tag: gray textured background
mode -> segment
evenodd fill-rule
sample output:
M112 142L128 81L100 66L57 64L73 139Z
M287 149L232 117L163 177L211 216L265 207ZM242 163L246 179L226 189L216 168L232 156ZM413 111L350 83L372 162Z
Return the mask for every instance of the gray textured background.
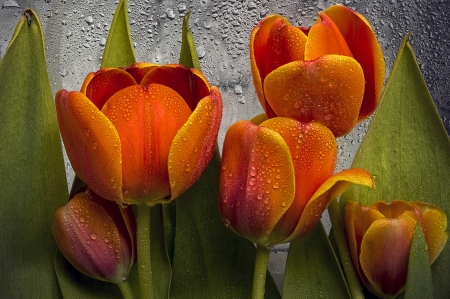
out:
M131 31L137 60L164 63L178 62L181 40L181 30L182 18L187 11L192 10L190 24L198 50L202 69L210 83L220 88L224 102L224 111L219 140L221 146L227 128L239 119L248 119L262 112L254 90L250 69L248 44L251 31L264 16L275 13L280 13L289 19L292 24L308 27L315 21L318 12L334 4L334 1L321 0L292 1L242 1L238 0L228 1L207 0L187 1L162 0L128 1L128 7ZM4 54L15 27L23 12L29 6L39 15L44 30L48 67L53 93L59 89L78 90L86 74L99 68L111 20L118 1L91 1L45 0L36 1L0 0L0 58ZM385 56L387 70L386 79L392 67L399 46L407 32L412 32L410 40L427 84L446 128L450 132L449 67L450 43L450 3L446 0L417 1L407 0L372 1L360 0L346 0L343 4L362 13L370 21L379 40ZM349 168L352 160L369 124L371 119L358 125L349 135L338 139L339 149L339 160L337 170ZM281 281L287 250L286 244L274 248L269 267L277 281ZM72 182L73 172L66 159L68 183ZM329 225L325 216L324 223Z

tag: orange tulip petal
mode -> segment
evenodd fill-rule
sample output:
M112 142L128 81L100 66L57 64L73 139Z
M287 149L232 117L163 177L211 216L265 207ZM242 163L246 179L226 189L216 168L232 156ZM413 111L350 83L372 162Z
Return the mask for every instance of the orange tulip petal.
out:
M419 208L421 213L420 219L418 219L424 233L425 237L428 247L428 251L431 265L434 262L440 254L444 247L448 239L449 234L445 231L447 227L447 217L445 213L442 209L437 206L431 204L427 204L422 202L415 201L409 203Z
M354 184L366 186L374 188L374 183L370 174L363 169L353 168L354 169L344 170L334 175L325 181L318 189L311 198L306 206L294 231L283 243L288 242L306 235L312 230L320 219L323 212L330 202L344 192Z
M137 62L126 68L124 68L125 71L131 75L135 80L137 84L140 84L142 80L148 72L159 65L157 64L145 62Z
M360 203L349 201L348 202L345 208L345 226L347 233L350 252L352 260L354 267L357 271L362 280L365 278L359 264L360 245L364 234L363 227L364 212L364 208ZM367 284L367 280L363 282Z
M295 228L304 209L311 197L320 186L334 173L337 156L337 145L333 134L328 128L319 123L302 123L293 119L278 117L267 120L260 125L266 127L275 131L280 134L288 146L293 160L295 175L295 182L296 190L294 202L278 223L276 228L272 234L279 235L277 231L288 232L291 234Z
M188 69L181 65L174 64L172 65L166 65L154 68L142 79L141 84L143 86L147 86L154 83L164 85L176 91L186 102L192 111L194 111L199 101L203 98L210 95L210 86L203 74L199 71L195 69ZM183 81L183 85L179 83Z
M90 72L86 77L84 81L80 90L80 92L86 95L86 93L87 87L92 79L96 74L95 72ZM104 70L106 70L105 68Z
M270 245L267 238L276 224L292 203L295 191L294 180L294 171L289 149L280 135L267 128L259 127L248 121L239 121L230 127L225 138L221 168L219 200L219 209L226 225L244 237L260 245Z
M384 82L385 70L384 58L380 46L372 29L368 21L360 14L342 5L334 5L323 12L330 17L339 29L354 57L361 65L363 70L366 83L365 88L364 98L359 115L359 122L372 114L377 106Z
M390 203L386 203L385 201L379 201L372 204L367 208L378 210L376 211L378 211L386 217L389 218L394 218L399 216L405 213L405 211L413 209L413 205L405 201L401 200L395 200Z
M264 60L264 65L263 78L280 66L293 61L304 60L305 46L308 38L301 30L291 25L281 18L279 18L274 21L268 36Z
M137 84L132 76L123 70L114 68L112 69L102 70L98 71L95 75L90 81L86 88L86 96L101 110L103 106L108 100L112 96L118 91L123 89L129 86Z
M171 189L171 201L182 194L198 180L213 156L216 145L218 133L222 116L222 112L223 106L220 92L214 85L211 89L211 95L204 98L198 103L197 107L183 126L178 132L175 137L170 148L168 164L169 177Z
M328 54L335 54L353 57L353 56L347 44L339 30L332 20L324 13L319 13L320 20L312 26L309 32L305 48L305 61L313 60Z
M410 217L402 215L396 218L384 218L376 220L367 231L363 238L361 246L360 263L361 267L370 283L371 288L374 293L384 298L388 297L393 298L398 294L403 291L406 281L411 244L415 231L416 221Z
M267 44L269 33L274 22L278 19L282 19L286 25L290 23L280 15L270 15L261 20L259 24L254 28L251 34L250 41L250 57L252 76L257 95L260 102L264 110L271 117L275 116L275 115L270 107L266 102L263 89L263 84L265 76L264 71L264 63Z
M118 134L111 122L97 108L85 95L79 92L68 92L64 90L59 90L55 97L55 101L60 131L70 161L75 172L80 178L84 182L93 190L98 194L107 199L122 202L122 164L121 166L122 155L120 146L121 142Z
M113 123L120 136L122 146L123 190L125 200L130 203L140 203L144 200L148 205L153 205L159 202L163 202L165 197L170 196L170 190L167 166L169 151L173 138L188 118L191 112L182 98L173 90L165 86L157 84L153 84L147 87L143 87L139 85L134 85L121 90L115 94L104 106L102 111Z
M264 81L264 91L268 102L278 116L290 117L306 123L316 121L326 125L336 137L344 135L351 131L357 122L360 108L364 93L364 75L360 66L354 58L338 55L327 55L312 61L297 61L282 66L270 73Z

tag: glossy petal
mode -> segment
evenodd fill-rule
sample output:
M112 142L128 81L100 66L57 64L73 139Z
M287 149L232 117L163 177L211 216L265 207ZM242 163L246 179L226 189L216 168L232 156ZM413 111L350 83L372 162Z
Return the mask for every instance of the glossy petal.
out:
M65 257L73 266L83 273L94 278L118 283L126 279L134 261L134 240L129 234L127 226L135 230L134 216L130 207L122 210L116 203L108 201L92 193L87 192L78 194L69 201L67 205L59 208L55 214L53 229L58 246ZM127 225L122 218L122 213L127 215Z
M267 238L278 221L289 207L293 201L295 189L294 180L294 171L289 149L279 134L267 128L259 127L248 121L239 121L230 127L225 138L221 168L219 200L219 209L225 224L242 236L260 245L269 245Z
M363 70L366 83L365 88L364 98L359 115L359 121L363 120L373 113L378 103L384 82L385 70L384 58L380 46L372 29L368 21L360 14L342 5L334 5L324 11L336 25L339 29L354 57L361 65Z
M263 108L270 117L276 116L266 102L264 95L263 87L264 77L265 79L264 69L265 53L267 45L268 37L272 26L275 20L279 19L283 20L285 24L290 24L286 19L279 15L271 15L264 18L253 30L251 34L250 41L250 58L252 74L253 80L258 98Z
M90 82L92 79L96 74L96 72L90 72L86 77L84 81L80 90L80 92L86 95L86 93L87 87ZM106 70L105 68L104 70Z
M75 172L79 177L85 183L98 194L107 199L122 202L122 167L121 162L122 158L121 143L119 136L113 125L84 94L77 92L68 92L64 90L59 90L55 97L55 101L60 131L70 161Z
M169 176L171 191L171 201L182 194L197 181L207 166L213 155L216 145L218 133L222 116L222 112L223 106L220 91L215 87L211 87L211 95L204 98L198 103L197 107L183 126L178 132L175 137L170 148L168 164Z
M264 54L264 67L262 75L261 73L263 79L272 71L281 66L290 62L304 59L305 47L307 40L307 36L299 29L291 25L281 18L279 18L274 21L268 36L266 48Z
M295 175L295 198L293 203L277 224L276 229L274 229L273 234L278 240L271 240L275 243L288 237L294 230L306 205L314 193L327 179L333 175L335 167L337 155L337 145L333 134L328 128L319 123L302 123L293 119L277 117L267 120L260 125L266 127L275 131L280 134L288 146L290 151L294 167Z
M342 171L332 176L323 183L313 195L306 206L294 231L283 243L288 242L306 235L311 231L320 219L323 212L330 202L344 192L354 184L362 185L374 188L375 186L371 175L362 169L353 168L351 169Z
M443 210L437 206L431 204L427 204L422 202L415 201L410 203L414 206L420 208L420 217L418 220L421 226L425 236L426 241L428 245L428 251L430 259L430 265L434 262L440 254L444 247L448 239L449 234L445 231L447 227L447 217Z
M395 298L403 289L406 283L408 263L412 239L414 235L415 229L416 221L410 217L402 215L396 218L384 218L376 220L367 231L363 238L361 246L360 264L367 278L370 283L371 289L375 294L384 298Z
M104 106L102 112L109 118L119 134L122 146L123 189L124 199L129 203L140 203L144 200L148 205L153 205L159 202L164 202L164 198L171 195L167 167L169 151L173 139L179 130L186 121L191 113L189 108L179 94L168 87L157 84L152 84L147 87L136 85L128 87L117 92Z
M199 101L203 98L210 95L210 86L206 79L201 72L195 69L188 69L181 65L177 65L167 65L154 68L150 71L147 74L142 80L141 85L143 86L147 86L154 83L164 85L176 91L186 102L192 111L194 111ZM183 85L179 83L183 81Z
M142 80L148 72L154 68L160 66L158 65L153 63L143 62L137 62L126 68L124 68L125 71L131 75L135 80L137 84L140 84Z
M319 13L319 19L317 23L312 26L309 32L305 48L304 60L308 61L313 60L328 54L335 54L353 57L353 56L345 40L337 27L331 19L325 13Z
M132 76L125 71L120 69L112 69L103 69L97 72L93 78L88 82L86 89L86 96L101 110L103 106L108 100L112 96L118 91L129 86L137 84Z
M327 126L336 137L344 135L352 130L358 119L358 115L364 92L364 75L360 66L354 58L338 55L327 55L312 61L297 61L282 66L270 73L264 81L264 91L268 102L277 115L293 118L303 122L317 121Z

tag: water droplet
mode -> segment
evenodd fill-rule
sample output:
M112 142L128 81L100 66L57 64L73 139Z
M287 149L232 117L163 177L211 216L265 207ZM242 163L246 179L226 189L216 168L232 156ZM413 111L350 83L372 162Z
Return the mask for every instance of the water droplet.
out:
M279 188L279 184L277 182L275 183L274 183L272 187L275 189L278 189Z
M85 218L84 217L80 217L79 221L80 219L80 222L84 223L85 222Z
M90 135L90 130L88 129L86 129L85 132L86 137L89 137Z
M95 233L91 233L90 236L90 237L92 240L96 240L97 239L97 235Z
M256 178L252 177L251 177L248 182L249 182L249 185L254 186L256 183Z
M231 225L231 221L228 219L224 219L223 222L226 228L227 226L227 228Z
M95 141L92 146L93 150L96 150L97 148L97 144Z
M283 97L283 100L287 101L288 99L289 101L289 94L285 94Z
M251 176L253 176L253 177L257 175L258 171L255 167L252 166L250 169L250 171L249 171Z
M335 118L335 115L330 113L328 114L326 114L324 118L326 121L329 121Z

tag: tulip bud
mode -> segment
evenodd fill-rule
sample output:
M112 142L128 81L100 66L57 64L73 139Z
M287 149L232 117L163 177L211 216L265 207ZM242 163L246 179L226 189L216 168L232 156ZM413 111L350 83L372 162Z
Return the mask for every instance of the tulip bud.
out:
M345 135L352 130L356 123L370 116L376 108L384 81L385 65L381 48L369 23L362 15L342 5L335 5L320 13L316 23L310 28L300 28L291 25L288 20L279 15L271 15L266 17L253 29L250 40L250 57L253 80L260 103L269 118L277 116L293 118L302 122L319 122L327 126L336 137Z
M350 169L333 175L337 156L336 142L331 130L319 123L303 123L287 118L272 118L258 125L248 121L240 121L231 126L227 133L224 141L219 188L219 209L225 224L242 236L257 244L269 247L276 244L285 243L301 237L311 231L320 219L322 213L329 203L353 183L372 186L374 181L367 172L361 169Z
M421 227L427 243L430 265L434 262L444 248L448 238L448 232L445 232L447 225L447 219L445 213L437 206L416 201L408 202L396 200L389 204L382 201L377 202L367 207L355 202L349 201L346 207L345 216L346 227L352 260L362 282L372 293L382 298L394 298L399 294L404 291L407 277L409 258L412 241L417 222Z
M133 212L131 207L122 208L114 202L106 200L91 191L76 194L65 206L59 208L55 214L53 228L55 239L60 250L67 260L78 270L88 276L101 280L112 282L117 284L127 279L135 258L135 237L136 225Z

